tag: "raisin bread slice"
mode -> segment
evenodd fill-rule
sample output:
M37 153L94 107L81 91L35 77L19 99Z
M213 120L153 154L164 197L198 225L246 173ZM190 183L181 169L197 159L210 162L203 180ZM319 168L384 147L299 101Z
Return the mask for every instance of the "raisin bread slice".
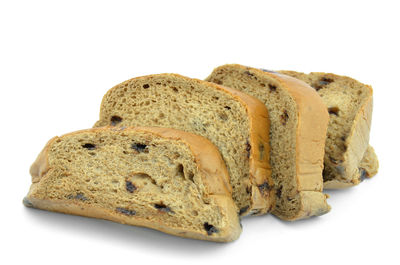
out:
M322 175L325 139L328 122L328 114L325 106L316 92L306 84L293 78L276 73L264 71L239 65L234 64L217 67L206 80L237 89L256 97L262 101L268 109L271 122L270 137L272 177L275 184L276 196L276 205L272 213L285 220L295 220L323 214L328 212L330 208L326 201L327 195L322 193L323 185Z
M322 73L316 72L307 74L291 71L279 71L304 81L313 87L319 94L327 106L330 116L330 121L328 129L325 151L324 188L343 188L355 185L359 183L366 177L371 177L376 174L378 167L378 161L373 148L368 148L372 111L372 100L373 92L371 87L346 76L341 76L329 73Z
M228 172L216 147L209 141L203 137L172 129L144 128L104 128L79 131L51 139L40 154L31 168L32 184L29 192L23 202L26 206L70 214L105 219L120 223L147 227L178 236L205 240L225 242L235 240L241 232L236 206L231 196Z
M271 172L269 161L269 141L268 137L269 125L268 113L263 103L256 99L241 92L211 83L174 74L160 74L135 78L124 82L114 87L107 92L102 101L99 120L94 127L99 127L109 125L120 127L125 126L154 126L174 128L198 134L207 138L218 147L227 166L233 189L233 196L242 216L251 213L263 214L272 207L274 195L269 191L273 184L270 176Z

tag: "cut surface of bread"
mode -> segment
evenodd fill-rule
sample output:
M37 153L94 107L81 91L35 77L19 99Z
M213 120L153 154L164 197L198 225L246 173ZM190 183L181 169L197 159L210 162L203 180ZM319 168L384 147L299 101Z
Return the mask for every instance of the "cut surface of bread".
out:
M371 177L376 174L378 166L378 160L372 148L368 149L369 143L369 135L371 123L372 109L372 100L373 92L371 87L361 83L349 77L327 73L315 72L307 74L291 71L282 71L280 72L304 81L314 88L327 106L330 117L325 149L324 167L324 188L343 188L356 185L362 181L366 176Z
M262 101L268 109L270 118L270 136L272 177L275 185L276 195L276 204L272 213L285 220L295 220L323 214L329 211L330 207L326 201L327 196L322 193L323 185L322 175L325 139L328 122L328 114L326 108L317 93L305 83L293 78L276 73L264 71L235 64L218 66L206 80L242 91L256 97Z
M269 141L268 137L269 125L268 112L263 103L256 99L238 91L211 83L174 74L159 74L135 78L124 82L110 89L103 98L100 113L100 118L94 127L98 127L110 125L118 127L131 126L152 126L173 128L197 134L207 138L218 147L227 167L233 189L233 196L241 215L254 214L262 214L268 211L273 203L273 191L269 191L273 184L270 176L271 172L269 161Z
M228 172L217 148L209 141L203 137L178 130L146 127L120 129L107 127L80 131L51 139L40 154L31 168L32 184L29 192L24 201L24 205L46 210L97 218L105 219L125 224L148 227L171 234L183 237L222 242L235 240L241 232L237 208L231 196Z

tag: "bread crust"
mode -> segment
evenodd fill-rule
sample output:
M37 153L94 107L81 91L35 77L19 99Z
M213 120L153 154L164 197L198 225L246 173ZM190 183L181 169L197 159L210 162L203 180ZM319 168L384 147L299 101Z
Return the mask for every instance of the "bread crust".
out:
M170 234L182 237L219 242L229 242L238 238L241 232L241 228L238 215L238 210L231 196L231 190L228 173L223 160L218 150L210 141L203 137L190 133L168 128L144 127L114 128L116 127L104 127L77 131L66 134L60 137L54 137L48 142L31 167L32 184L28 193L22 202L27 206L52 211L97 218L104 219L120 223L151 228ZM205 194L219 206L219 210L229 222L225 223L225 227L219 229L218 237L200 233L194 230L182 229L167 226L160 222L151 221L137 216L124 216L113 211L74 200L46 200L35 197L35 192L41 180L50 169L49 161L49 153L52 143L63 137L67 136L76 135L85 132L97 133L105 130L146 132L163 138L180 141L186 144L193 154L205 187L206 187Z
M167 74L159 74L137 77L126 81L110 89L105 95L102 100L99 120L93 127L102 126L103 109L106 104L108 96L116 89L129 82L134 82L140 80L152 79L157 77L174 78L182 79L188 82L194 82L200 85L205 84L211 88L218 90L230 95L236 100L245 108L249 118L250 128L249 127L250 135L249 143L251 147L249 159L249 180L252 188L251 193L251 203L247 210L240 213L244 216L252 213L263 214L269 211L274 204L274 191L270 189L268 190L258 188L263 184L268 183L269 187L273 187L273 181L271 177L271 168L269 160L269 152L270 148L269 141L269 134L264 132L269 132L270 121L267 109L263 103L256 98L234 89L197 79L187 77L177 74ZM264 149L263 155L260 154L260 148L253 148L261 145Z

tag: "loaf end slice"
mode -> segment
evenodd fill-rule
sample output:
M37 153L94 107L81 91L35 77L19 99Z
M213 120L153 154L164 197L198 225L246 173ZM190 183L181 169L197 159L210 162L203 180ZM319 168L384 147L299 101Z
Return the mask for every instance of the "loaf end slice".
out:
M274 203L273 186L269 161L269 123L268 112L263 103L253 97L236 90L200 80L190 78L175 74L159 74L130 79L110 89L103 98L100 110L100 118L95 127L111 125L116 127L133 126L152 126L173 128L197 134L207 138L219 149L227 167L230 177L230 182L233 188L233 197L242 215L267 213Z
M274 189L276 193L276 204L272 213L284 220L296 220L326 213L331 209L326 200L327 196L322 193L323 185L322 175L325 139L328 122L328 114L325 106L316 92L305 83L294 78L273 72L257 69L235 64L218 66L206 80L236 89L256 97L265 104L268 110L270 119L270 136L272 177L274 182Z
M51 211L109 220L119 223L147 227L177 236L211 241L226 242L237 239L241 231L237 208L231 196L228 173L218 149L204 137L172 129L144 127L140 128L109 128L105 127L80 131L51 139L31 167L32 184L28 193L23 202L26 206Z
M330 116L330 121L327 134L324 163L324 187L330 189L351 187L358 184L366 177L372 177L377 173L378 161L372 147L369 147L369 136L372 114L372 102L373 92L371 87L349 77L328 73L315 72L308 74L292 71L280 71L280 72L299 79L307 83L315 89L321 97L328 109Z

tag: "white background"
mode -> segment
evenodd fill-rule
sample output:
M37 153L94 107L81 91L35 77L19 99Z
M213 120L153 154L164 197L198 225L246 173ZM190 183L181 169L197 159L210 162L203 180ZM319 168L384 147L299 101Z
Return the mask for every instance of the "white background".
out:
M1 135L0 139L1 169L1 245L0 264L148 264L159 262L165 264L230 264L234 263L255 264L399 264L399 171L399 83L398 79L400 13L395 1L267 1L140 1L0 1L0 95ZM352 189L329 192L332 211L321 217L291 223L281 221L271 215L244 219L242 236L234 243L220 244L178 238L148 229L126 226L106 221L46 212L23 207L21 202L30 185L29 167L49 138L72 131L91 127L97 119L102 96L111 87L129 78L147 74L172 72L203 79L217 66L226 63L236 63L270 69L291 69L301 71L324 71L351 76L374 87L374 108L371 141L380 159L380 170L377 176Z

